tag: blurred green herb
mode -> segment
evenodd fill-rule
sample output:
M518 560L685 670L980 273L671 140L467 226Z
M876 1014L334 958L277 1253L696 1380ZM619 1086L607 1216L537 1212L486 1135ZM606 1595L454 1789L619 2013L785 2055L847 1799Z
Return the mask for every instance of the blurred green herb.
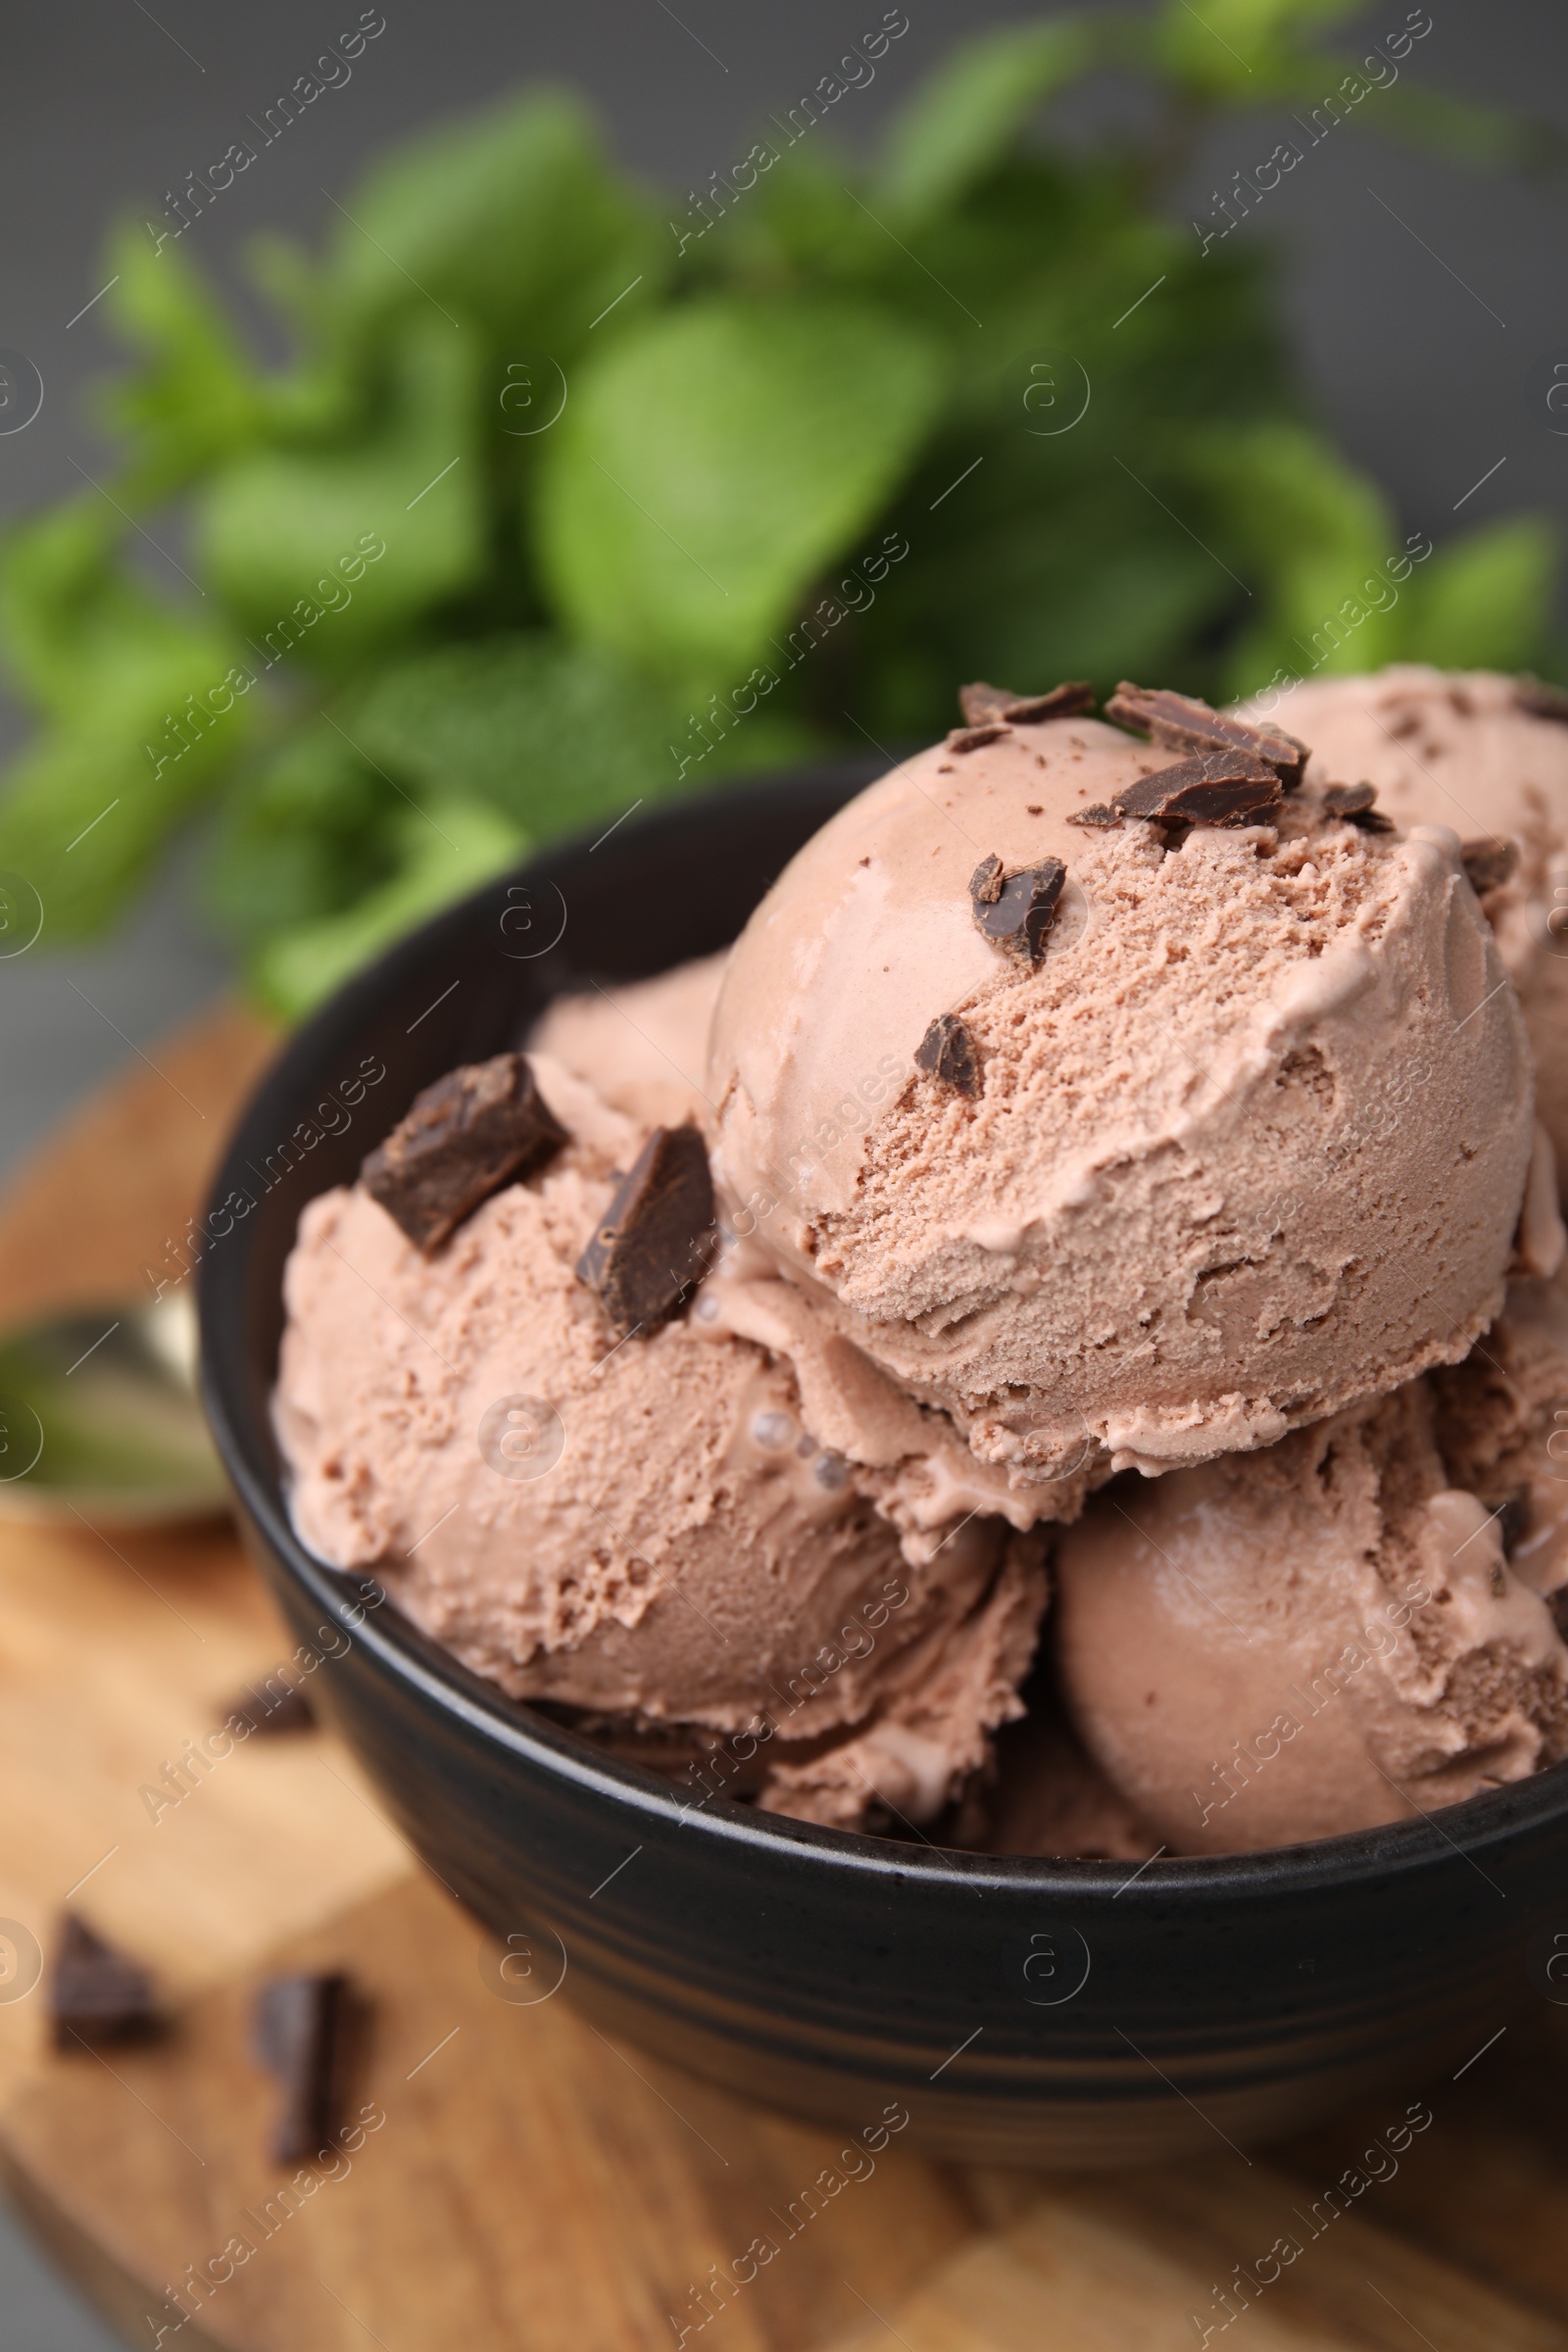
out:
M125 223L114 239L110 310L136 358L102 402L122 454L116 476L12 530L0 551L0 650L38 725L0 801L0 861L40 891L52 939L87 936L121 910L174 829L203 815L208 906L271 1009L296 1016L399 932L545 837L703 780L839 744L927 736L950 723L960 678L1145 677L1222 697L1310 669L1357 669L1394 659L1548 666L1553 538L1529 519L1493 524L1407 563L1387 500L1333 448L1292 385L1271 310L1267 248L1225 243L1229 208L1175 224L1168 192L1214 117L1283 102L1299 127L1247 182L1259 202L1323 135L1357 122L1475 162L1517 160L1528 134L1493 113L1411 88L1398 66L1431 25L1420 10L1361 59L1315 47L1351 0L1162 0L1152 16L1096 8L971 42L915 93L869 170L845 164L823 120L855 84L830 74L672 220L616 171L577 102L535 92L420 138L377 166L334 213L321 256L259 247L257 271L292 325L292 364L264 372L165 224ZM1152 78L1159 112L1151 129L1071 147L1036 134L1046 102L1103 66ZM138 528L189 551L191 596L154 592ZM894 8L861 43L867 77L908 22Z

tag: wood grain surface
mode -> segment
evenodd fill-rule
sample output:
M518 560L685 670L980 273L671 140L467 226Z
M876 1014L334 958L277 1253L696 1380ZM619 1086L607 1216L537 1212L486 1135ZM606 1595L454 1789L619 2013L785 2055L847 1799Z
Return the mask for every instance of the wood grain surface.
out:
M1455 2081L1425 2083L1267 2155L1220 2144L1205 2163L1092 2180L938 2167L887 2147L847 2161L839 2136L760 2111L600 2035L558 1994L504 1981L486 1936L411 1858L350 1756L322 1731L244 1743L171 1807L143 1793L287 1647L275 1615L225 1527L134 1539L81 1525L66 1532L0 1526L0 1916L51 1951L64 1902L157 1970L170 2027L148 2046L63 2056L46 2045L42 1992L0 1984L0 2160L12 2192L47 2243L131 2342L269 2351L635 2352L683 2344L736 2352L1165 2352L1205 2342L1256 2351L1568 2352L1568 2014L1540 1999ZM170 1042L74 1120L0 1202L0 1314L128 1291L195 1204L229 1115L270 1050L266 1033L236 1012ZM266 2155L272 2086L250 2059L249 2013L256 1983L281 1965L345 1968L368 1997L370 2021L345 2105L350 2141L327 2167L278 2168ZM1395 2158L1388 2140L1406 2104L1432 2119Z

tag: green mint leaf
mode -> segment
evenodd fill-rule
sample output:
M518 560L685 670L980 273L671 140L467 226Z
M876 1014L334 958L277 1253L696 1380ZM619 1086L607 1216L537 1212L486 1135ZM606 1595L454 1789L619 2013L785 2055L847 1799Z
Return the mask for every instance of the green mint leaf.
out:
M1311 37L1357 14L1361 0L1218 0L1198 10L1181 0L1166 0L1152 18L1121 18L1114 40L1123 63L1153 70L1192 97L1211 105L1256 106L1285 91L1292 70L1298 65L1319 82L1318 96L1333 88L1345 66L1308 47Z
M869 306L787 297L765 303L717 296L628 332L578 384L543 463L538 510L541 566L564 619L582 638L675 679L716 680L756 657L793 614L820 567L848 552L906 471L937 411L944 374L928 339Z
M1064 16L1043 24L1006 28L966 44L941 65L897 118L869 196L875 208L888 207L900 225L925 220L957 203L974 183L1005 159L1039 106L1094 65L1100 45L1092 19Z
M221 461L251 446L265 429L270 414L270 392L214 293L204 282L164 215L155 222L124 221L112 240L105 262L114 274L104 303L111 321L141 355L133 372L112 382L97 403L108 425L130 443L131 470L122 495L131 506L157 503Z
M751 284L760 289L808 283L822 290L873 281L885 263L889 239L855 194L853 172L824 130L808 132L777 114L762 122L758 139L730 167L747 184L720 188L711 181L670 205L667 231L685 276Z
M1396 597L1375 588L1382 566L1404 551L1388 500L1320 435L1302 424L1261 421L1221 434L1193 434L1190 469L1250 591L1243 625L1227 656L1224 692L1237 698L1260 692L1281 669L1291 675L1348 673L1375 668L1404 652L1406 616Z
M518 859L526 839L491 807L453 796L436 804L425 815L408 810L393 823L396 868L391 877L343 913L280 932L258 953L250 968L251 982L264 1006L288 1021L302 1018L354 973L411 929Z
M485 555L485 485L478 460L475 408L478 356L471 334L426 313L399 321L392 333L387 381L374 426L348 442L269 450L242 460L220 472L199 502L194 537L199 564L267 663L292 657L324 673L342 672L471 581Z
M0 866L22 873L42 895L50 938L83 936L107 921L143 877L166 834L201 797L257 720L244 651L210 606L176 611L154 596L122 566L118 542L124 527L108 501L88 493L9 533L0 562L0 629L13 681L45 723L9 769L0 801Z
M667 263L662 235L607 157L591 115L572 96L547 89L506 100L492 110L449 122L404 145L341 197L326 278L338 323L354 330L403 312L440 310L481 327L492 345L546 350L567 359L600 313L641 272L644 280L615 313L634 317Z
M202 874L208 917L224 936L250 954L271 937L340 913L390 877L396 865L395 827L410 806L323 715L317 713L264 761L247 763L223 792Z
M1409 577L1407 642L1409 657L1444 667L1512 670L1539 667L1551 659L1547 620L1563 554L1560 530L1543 517L1517 517L1484 525L1440 548Z
M48 728L29 743L10 767L0 805L0 868L25 877L42 899L46 931L52 942L91 936L111 921L143 879L172 827L204 794L244 738L253 716L247 703L238 702L204 729L190 724L188 744L172 731L167 718L178 710L186 680L202 683L201 670L189 667L146 678L150 699L140 730L126 724L126 713L99 713L88 709L77 725Z
M666 701L611 656L539 634L502 636L433 651L402 662L370 683L340 719L362 753L417 799L454 792L484 800L532 836L572 829L669 788L678 778L668 742L675 733Z

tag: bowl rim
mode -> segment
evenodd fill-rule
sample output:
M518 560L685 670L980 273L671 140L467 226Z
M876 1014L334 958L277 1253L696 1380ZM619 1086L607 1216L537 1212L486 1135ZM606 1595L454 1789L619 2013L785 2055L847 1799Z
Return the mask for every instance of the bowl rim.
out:
M201 1401L222 1465L246 1515L287 1576L374 1657L381 1669L468 1731L495 1740L520 1761L655 1824L869 1883L960 1881L965 1889L1033 1896L1049 1887L1093 1904L1128 1896L1135 1917L1171 1902L1238 1905L1269 1894L1349 1886L1428 1869L1447 1851L1487 1877L1477 1856L1568 1816L1568 1760L1412 1819L1290 1845L1204 1855L1155 1854L1130 1874L1122 1861L989 1854L835 1829L766 1812L721 1795L684 1804L676 1787L644 1766L612 1756L468 1669L405 1617L390 1594L367 1605L362 1587L374 1573L337 1570L310 1551L293 1530L281 1476L263 1472L271 1442L259 1438L247 1400L245 1277L256 1229L248 1218L235 1227L229 1247L207 1253L198 1270ZM561 864L589 851L591 826L556 839L440 911L347 980L292 1034L244 1101L208 1193L209 1211L239 1186L251 1155L294 1122L286 1114L318 1089L314 1073L329 1037L337 1048L396 984L471 924L499 889L547 883ZM820 761L663 800L620 828L632 840L670 830L720 800L731 812L823 782L835 764Z

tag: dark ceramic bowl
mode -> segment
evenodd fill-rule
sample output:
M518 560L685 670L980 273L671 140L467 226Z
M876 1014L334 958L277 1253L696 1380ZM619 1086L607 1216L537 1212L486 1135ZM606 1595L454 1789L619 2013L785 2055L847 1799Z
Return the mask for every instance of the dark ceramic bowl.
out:
M790 855L872 771L865 763L686 803L561 848L441 916L346 988L291 1043L249 1106L218 1182L201 1285L206 1403L249 1544L302 1642L343 1626L352 1642L318 1679L329 1709L416 1850L512 1951L495 1989L527 2000L563 1987L597 2022L741 2092L852 2129L871 2126L898 2100L928 2150L1004 2163L1121 2164L1282 2133L1385 2080L1410 2096L1434 2062L1458 2065L1529 1996L1552 1997L1553 1927L1568 1931L1568 1767L1462 1803L1431 1820L1272 1852L1126 1866L984 1857L807 1827L718 1798L697 1810L642 1767L618 1762L469 1673L385 1604L364 1610L349 1580L318 1563L291 1531L269 1414L282 1321L280 1279L302 1206L317 1192L353 1179L363 1155L439 1072L515 1045L556 993L653 973L727 944Z

